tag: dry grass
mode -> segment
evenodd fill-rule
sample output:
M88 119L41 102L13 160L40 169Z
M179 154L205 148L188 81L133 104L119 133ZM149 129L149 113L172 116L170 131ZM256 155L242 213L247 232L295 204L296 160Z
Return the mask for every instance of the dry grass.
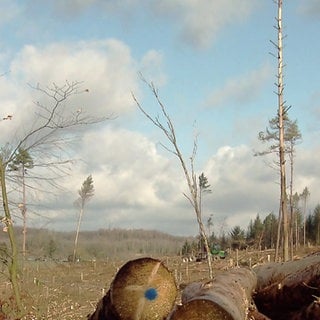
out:
M111 261L109 262L84 262L76 264L48 262L26 262L21 277L21 288L23 301L25 308L25 316L21 319L25 320L38 319L85 319L87 314L93 311L97 302L104 294L108 288L119 267L123 263L122 261L116 262ZM0 290L1 300L6 302L3 308L9 318L14 319L14 314L9 310L13 307L10 302L12 293L10 284L2 275L0 278Z
M94 311L97 303L109 288L111 283L119 269L126 261L83 262L72 264L66 262L62 263L50 262L29 262L25 262L21 278L21 287L23 302L25 309L25 315L21 318L22 320L55 319L67 320L76 319L86 319L86 316ZM200 263L196 262L183 263L180 257L165 257L163 261L176 278L177 285L195 280L203 279L208 276L207 266L205 262ZM3 305L2 307L8 319L15 319L13 308L11 284L6 279L4 274L0 274L0 294ZM220 265L227 262L218 261Z
M85 319L88 314L93 312L97 303L109 288L112 281L119 269L126 261L113 261L84 262L73 264L65 262L61 263L40 261L39 262L31 261L26 262L21 273L20 279L23 302L25 309L25 315L20 319L25 320L36 320L41 319L54 320ZM177 285L182 287L187 283L194 281L205 279L208 277L208 270L206 262L193 262L183 263L181 257L166 257L161 259L176 278ZM6 314L6 319L16 319L13 311L13 307L11 286L3 271L0 275L0 294L3 310ZM261 262L266 262L268 256L271 251L261 252L241 252L238 256L238 264L243 265L255 264ZM226 270L236 264L236 257L234 254L223 260L214 261L215 272L222 270Z

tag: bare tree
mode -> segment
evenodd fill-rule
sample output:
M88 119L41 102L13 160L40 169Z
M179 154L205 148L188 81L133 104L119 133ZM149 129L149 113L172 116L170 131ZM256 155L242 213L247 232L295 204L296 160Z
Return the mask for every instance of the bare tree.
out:
M81 188L78 192L79 197L78 198L75 202L75 206L80 209L79 210L79 214L76 232L76 235L74 244L73 259L73 264L76 260L76 255L78 240L79 233L83 215L84 211L85 204L93 197L94 193L94 189L92 176L90 174L84 181Z
M180 150L175 131L175 128L171 119L166 109L159 96L158 92L153 83L148 83L143 79L149 87L159 106L165 123L162 122L158 116L153 117L148 113L146 111L139 102L134 94L132 94L133 98L141 112L158 128L162 131L170 143L171 144L171 148L166 147L165 145L161 144L165 149L175 155L178 159L182 168L187 184L189 190L189 194L184 193L184 195L190 203L194 210L199 227L201 237L204 241L204 245L206 250L209 270L209 277L213 278L212 264L209 244L204 225L202 220L200 204L200 190L195 171L194 165L197 149L197 139L195 138L193 145L193 149L191 157L189 158L190 162L190 168L188 168L185 160Z
M210 184L208 183L208 179L204 174L202 172L198 178L199 188L199 202L200 212L200 216L203 217L203 204L202 206L203 199L203 195L207 193L211 193ZM203 240L200 231L200 248L202 252L202 242ZM210 232L208 229L209 236L210 238ZM210 248L210 243L209 246ZM210 251L211 253L211 250Z
M294 248L298 246L298 234L297 230L298 224L298 220L297 222L298 217L297 213L294 209L295 204L293 192L294 180L294 164L295 146L300 139L301 141L301 134L298 128L297 120L293 122L291 120L286 126L285 131L285 135L284 139L288 146L286 148L286 153L288 153L290 162L290 173L289 196L290 220L290 239L291 255L291 259L293 259L294 253ZM296 231L294 233L294 226ZM296 237L292 236L295 234ZM296 239L294 243L294 238Z
M301 200L302 198L303 204L303 242L304 248L306 245L306 221L307 203L308 199L310 196L310 192L308 188L306 187L305 187L300 195Z
M18 311L23 311L18 281L18 253L16 241L14 233L14 225L12 217L7 188L8 178L7 172L10 164L14 163L18 156L20 148L30 153L32 152L37 153L37 157L33 157L34 162L41 161L40 154L51 149L56 148L56 152L61 153L62 151L58 142L65 138L61 135L66 132L70 134L71 128L80 126L94 124L111 118L107 117L95 117L91 115L87 115L80 110L76 112L68 111L66 102L72 96L83 93L88 92L87 89L81 91L81 83L77 82L67 82L61 86L54 84L52 86L43 88L42 86L38 85L32 88L40 92L49 102L43 104L37 101L36 106L38 111L36 120L27 132L14 144L7 144L1 148L0 157L0 175L1 191L4 213L4 217L0 217L1 221L5 226L10 243L10 249L8 269L9 273L9 279L12 285L14 295ZM51 162L41 163L42 167L48 168L67 162L58 159ZM5 119L10 121L14 115L10 115L10 119ZM55 154L53 149L52 154Z
M267 130L266 136L262 131L259 135L259 140L266 141L273 139L278 140L278 144L270 146L270 152L277 152L279 159L280 189L279 223L275 259L278 259L281 230L282 225L282 238L283 258L286 262L289 258L289 221L287 204L286 177L286 162L285 158L286 148L285 125L287 117L287 113L290 107L287 107L284 98L284 93L283 70L284 66L283 55L283 38L282 15L282 0L276 0L277 6L277 15L275 28L277 31L277 43L270 41L275 47L278 52L274 55L277 60L277 81L275 84L277 88L276 92L278 101L277 113L277 117L270 122L270 126L272 124L277 128L277 132L270 132ZM264 153L258 153L256 155L266 154Z
M294 121L290 120L287 113L285 113L283 119L284 134L285 152L285 156L288 156L289 160L290 168L289 197L290 219L290 238L291 256L293 256L293 250L294 246L293 237L293 232L294 222L296 222L297 215L294 211L293 191L294 181L293 182L295 146L301 139L301 134L297 124L297 120ZM277 116L269 120L269 127L264 131L259 132L258 139L264 143L271 143L267 149L261 152L256 152L254 156L262 156L275 153L279 159L280 138L279 131L279 117ZM279 245L280 241L281 229L282 224L279 222L278 229L278 239L276 248L277 256L278 256ZM282 212L280 209L279 214L279 221L282 221ZM277 171L280 168L278 160L276 162Z
M282 0L278 0L278 15L276 20L277 24L276 28L278 33L278 41L276 45L277 51L278 72L277 79L277 83L278 109L279 131L279 152L280 174L280 206L283 228L283 257L284 261L289 261L289 235L287 202L286 181L285 151L284 124L284 118L286 113L289 109L285 106L284 95L283 70L284 65L283 58L283 38L282 15Z

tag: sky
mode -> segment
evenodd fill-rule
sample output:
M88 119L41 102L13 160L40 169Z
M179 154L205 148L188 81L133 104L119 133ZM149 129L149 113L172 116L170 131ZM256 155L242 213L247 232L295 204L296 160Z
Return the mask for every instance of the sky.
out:
M47 177L54 174L52 170L36 167L28 172L27 208L28 226L70 231L76 229L78 210L73 206L83 182L91 173L94 182L95 194L85 207L81 229L117 228L158 230L175 235L197 235L198 227L193 209L184 194L188 193L187 183L178 159L163 146L171 147L164 134L147 119L136 106L133 95L151 116L156 117L162 113L147 83L153 83L174 125L178 145L188 166L196 136L197 146L194 171L199 175L203 172L207 178L212 192L205 195L203 201L203 216L204 224L211 215L215 233L228 232L237 224L245 229L258 213L262 219L271 212L278 213L279 199L279 177L274 156L254 157L255 152L265 150L268 146L258 141L258 133L264 130L277 111L276 81L277 65L273 43L277 41L276 24L277 7L273 0L120 0L116 1L102 0L0 0L0 120L12 114L12 119L0 121L0 145L16 145L35 124L41 123L36 102L49 108L53 103L43 92L34 88L52 88L53 83L60 88L67 83L80 82L82 93L72 96L65 102L66 116L78 110L93 117L110 117L104 122L65 131L60 135L61 141L46 146L47 156L51 155L58 159L73 159L56 174L60 174L57 188L45 183L44 179L31 180L35 176ZM303 140L296 146L294 180L294 192L301 193L306 186L309 190L308 213L320 202L320 150L319 146L320 96L319 76L320 46L317 33L320 28L320 0L283 1L284 51L285 66L284 74L285 88L284 95L291 120L297 120ZM14 223L21 224L22 220L17 204L20 200L11 193ZM45 159L34 159L39 163Z

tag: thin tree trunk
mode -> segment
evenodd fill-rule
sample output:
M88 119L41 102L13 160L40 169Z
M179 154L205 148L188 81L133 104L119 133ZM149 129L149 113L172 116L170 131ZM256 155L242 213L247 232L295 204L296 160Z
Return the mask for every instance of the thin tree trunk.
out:
M303 245L305 249L306 243L306 207L307 199L305 196L304 201L304 205L303 220L304 218L303 225Z
M289 197L290 217L290 236L291 256L291 260L293 260L294 252L294 248L298 247L297 246L297 235L295 231L296 220L295 218L296 214L294 213L293 202L293 147L291 144L290 149L290 154L289 152L290 161L290 193Z
M282 32L282 0L278 0L278 16L277 20L278 24L277 28L278 30L278 90L278 105L279 127L279 150L280 172L280 190L281 206L283 226L283 260L288 262L289 258L289 236L287 204L286 183L285 153L284 138L284 116L285 112L283 94L284 87L283 82L283 48L282 41L283 37Z
M275 251L275 262L278 262L279 258L280 241L281 235L282 217L281 203L280 202L279 211L278 221L277 232L276 246Z
M26 216L26 210L27 212L26 205L26 197L25 178L25 169L23 164L22 167L22 199L22 208L23 226L23 244L22 251L24 260L26 256L26 235L27 231Z
M84 209L83 206L81 206L79 214L78 222L77 224L76 235L74 245L73 255L73 259L72 260L74 264L76 260L76 254L78 242L78 238L80 230L80 227L82 219Z
M20 288L18 282L18 253L16 241L14 231L13 224L9 208L9 204L7 196L5 174L5 168L3 164L1 157L0 160L0 177L2 197L3 205L5 216L5 223L7 230L10 243L11 251L10 256L10 262L8 267L10 279L11 285L12 283L13 292L18 312L22 312L22 305L20 292Z
M191 167L191 173L189 173L186 164L178 146L176 138L175 130L170 118L166 111L164 106L160 100L158 92L152 83L148 84L158 103L161 109L163 114L167 121L165 126L160 122L158 117L152 118L142 107L134 95L133 94L133 98L136 103L138 107L147 118L157 127L162 130L165 135L168 139L172 145L174 150L166 149L171 152L178 157L184 173L189 188L190 196L184 194L191 204L194 209L199 226L202 238L203 237L207 254L207 259L209 271L209 277L213 279L213 273L212 269L210 249L207 237L204 226L202 222L201 214L201 210L199 209L198 194L197 184L196 177L194 171L194 159L196 154L197 144L196 139L194 142L193 153L190 159Z

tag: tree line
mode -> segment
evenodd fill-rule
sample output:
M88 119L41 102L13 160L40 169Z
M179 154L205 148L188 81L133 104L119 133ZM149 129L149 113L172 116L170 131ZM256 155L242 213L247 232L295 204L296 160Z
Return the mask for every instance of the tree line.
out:
M138 255L146 255L158 257L179 255L184 242L187 241L191 242L195 240L195 237L191 237L176 236L154 230L132 229L128 230L115 228L113 229L101 229L94 231L82 231L78 243L76 256L77 260L90 260L95 259L100 260L115 259L113 258L130 260ZM58 262L66 261L73 262L75 232L68 231L68 232L57 231L46 229L28 228L28 240L26 244L26 260L54 260ZM5 236L0 239L0 265L7 260L5 252L9 249L9 244ZM16 227L16 235L18 247L22 246L23 240L23 227Z
M275 249L277 240L277 235L279 223L279 217L271 211L263 220L258 213L255 218L251 219L246 229L238 225L231 228L230 232L222 232L218 237L213 231L209 237L210 248L218 246L225 250L229 248L234 249L244 249L248 248L254 250ZM304 209L303 193L300 197L300 201L303 202L302 207L295 206L294 214L295 220L293 224L294 228L291 240L292 246L292 251L294 252L299 248L305 246L320 246L320 204L316 205L313 211L308 214L305 220L303 215ZM191 241L185 241L182 248L182 255L188 255L193 254L203 250L201 243L201 239L199 236ZM207 228L209 229L211 225L211 216L207 221ZM297 199L298 195L295 195L295 199Z

